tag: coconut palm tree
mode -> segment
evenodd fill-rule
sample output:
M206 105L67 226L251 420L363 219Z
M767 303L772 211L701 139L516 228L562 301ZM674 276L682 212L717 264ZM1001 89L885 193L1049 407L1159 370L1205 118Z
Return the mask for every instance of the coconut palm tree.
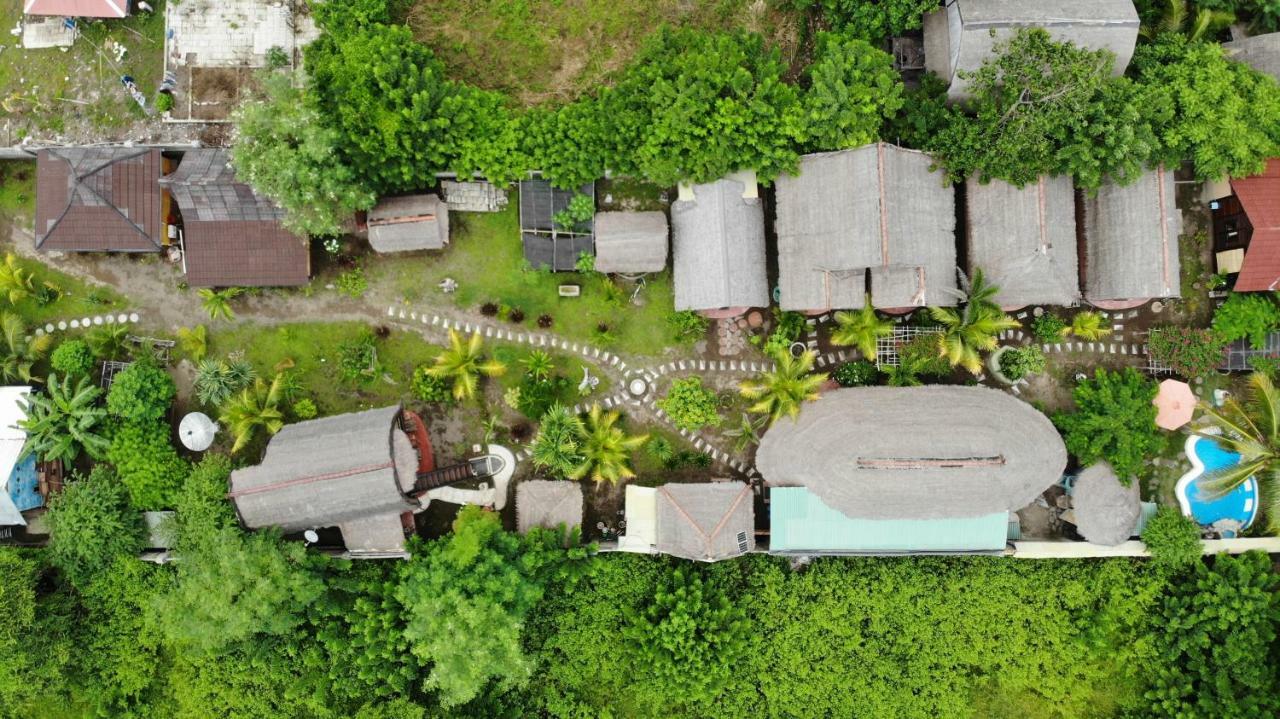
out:
M19 265L14 254L8 253L5 258L4 263L0 265L0 295L4 296L11 305L16 304L34 293L34 281L30 272Z
M746 452L751 445L758 444L760 440L759 431L762 423L760 418L753 417L744 411L737 425L722 432L726 436L732 438L734 451L740 454Z
M1100 313L1093 311L1084 311L1076 314L1072 319L1071 325L1063 330L1063 338L1073 335L1085 341L1096 341L1110 334L1112 330L1103 324L1103 319Z
M1258 480L1260 508L1266 517L1271 533L1280 533L1280 394L1269 375L1263 372L1253 372L1248 379L1248 387L1243 403L1232 395L1220 410L1203 401L1200 406L1211 425L1218 428L1222 434L1214 435L1201 431L1197 433L1240 455L1240 461L1236 464L1206 473L1200 482L1210 496L1221 496L1234 489L1250 477Z
M554 364L552 359L549 354L541 350L533 350L524 358L520 360L520 363L531 377L537 381L543 381L549 378L554 369Z
M1236 18L1233 12L1195 7L1193 12L1191 0L1165 0L1159 19L1155 22L1141 26L1140 33L1145 39L1152 40L1161 35L1170 34L1182 34L1189 42L1197 42L1204 39L1211 39L1234 22Z
M202 306L211 320L223 319L231 322L235 317L235 313L231 307L230 301L239 296L244 292L243 288L237 287L232 287L219 290L204 288L197 290L202 302Z
M437 357L435 366L427 369L429 376L452 381L452 396L457 400L465 400L474 397L479 381L479 376L496 377L505 373L507 367L502 362L492 359L485 360L482 353L483 342L479 332L473 333L468 342L464 344L460 334L450 329L450 347Z
M284 412L281 406L282 400L281 379L278 374L269 385L259 377L253 385L243 390L239 396L231 400L221 411L221 420L230 430L235 439L232 449L233 453L238 451L251 441L259 428L264 429L270 436L276 433L284 426Z
M96 357L106 360L112 360L128 356L132 348L128 339L129 329L127 325L119 324L97 326L87 334L86 338L90 348Z
M19 315L9 312L0 312L0 377L5 381L20 381L26 383L40 381L31 373L35 363L42 359L52 346L52 336L45 334L28 338L26 326Z
M567 478L576 480L588 477L598 483L607 481L613 484L636 475L629 465L631 452L641 447L648 439L648 435L629 435L617 424L621 414L617 411L603 412L598 404L593 404L581 426L579 449L582 457L578 465L567 473Z
M84 451L97 460L105 455L109 442L102 433L108 412L97 403L103 392L91 383L88 377L80 376L73 385L69 376L60 379L52 373L45 392L31 395L24 401L26 417L17 424L27 433L27 440L23 450L23 457L33 454L42 460L72 462Z
M870 293L865 296L864 308L857 312L841 311L834 314L838 326L832 333L832 342L837 345L856 347L866 360L875 362L876 358L877 339L893 335L893 322L878 316L872 304Z
M740 383L740 394L756 402L747 409L751 413L768 414L770 424L784 416L794 417L798 414L802 404L820 397L818 389L829 378L826 373L811 374L817 353L809 350L796 357L784 351L775 355L776 368L757 377Z
M931 307L930 312L933 319L944 327L943 332L939 336L939 355L946 358L952 366L961 366L977 376L981 371L981 352L993 350L998 346L998 334L1002 331L1019 327L1018 321L1004 313L994 301L999 288L986 282L982 270L977 268L971 282L961 273L960 278L963 291L962 309Z

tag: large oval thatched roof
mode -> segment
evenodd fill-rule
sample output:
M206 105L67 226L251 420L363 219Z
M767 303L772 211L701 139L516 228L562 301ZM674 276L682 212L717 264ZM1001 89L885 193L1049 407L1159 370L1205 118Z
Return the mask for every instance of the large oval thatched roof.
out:
M1050 421L1030 405L1004 392L981 387L933 386L904 388L873 387L836 390L805 406L796 420L780 419L762 439L756 465L770 486L806 486L829 506L854 519L922 519L977 516L1024 507L1059 479L1067 461L1066 447Z

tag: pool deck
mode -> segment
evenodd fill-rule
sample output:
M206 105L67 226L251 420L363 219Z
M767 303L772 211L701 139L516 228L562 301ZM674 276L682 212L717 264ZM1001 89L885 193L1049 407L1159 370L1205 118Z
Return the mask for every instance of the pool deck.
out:
M1213 499L1205 499L1198 496L1196 480L1206 473L1238 462L1239 456L1213 443L1214 466L1207 467L1198 444L1206 438L1198 435L1192 435L1187 438L1184 451L1193 468L1183 475L1175 486L1175 493L1183 514L1191 517L1201 524L1207 526L1224 519L1231 519L1242 523L1242 529L1250 527L1258 514L1258 485L1252 476L1243 483L1224 495Z

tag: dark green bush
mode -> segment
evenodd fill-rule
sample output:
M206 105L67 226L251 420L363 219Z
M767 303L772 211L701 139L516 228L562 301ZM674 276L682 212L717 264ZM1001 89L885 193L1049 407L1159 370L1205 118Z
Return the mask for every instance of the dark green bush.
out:
M82 340L66 340L55 349L50 358L50 362L54 371L63 376L77 377L90 374L95 364L95 358L87 343Z
M843 363L837 367L832 376L835 381L844 387L854 387L874 384L879 376L879 372L874 364L866 360L858 360Z

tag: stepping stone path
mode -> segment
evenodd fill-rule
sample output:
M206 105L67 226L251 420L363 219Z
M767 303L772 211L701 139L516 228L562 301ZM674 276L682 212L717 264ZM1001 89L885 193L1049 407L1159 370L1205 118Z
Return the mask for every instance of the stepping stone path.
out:
M140 320L139 313L134 313L114 315L104 315L72 319L46 323L43 327L38 327L33 331L36 336L52 334L56 331L65 331L69 329L85 329L95 326L118 324L137 324Z

